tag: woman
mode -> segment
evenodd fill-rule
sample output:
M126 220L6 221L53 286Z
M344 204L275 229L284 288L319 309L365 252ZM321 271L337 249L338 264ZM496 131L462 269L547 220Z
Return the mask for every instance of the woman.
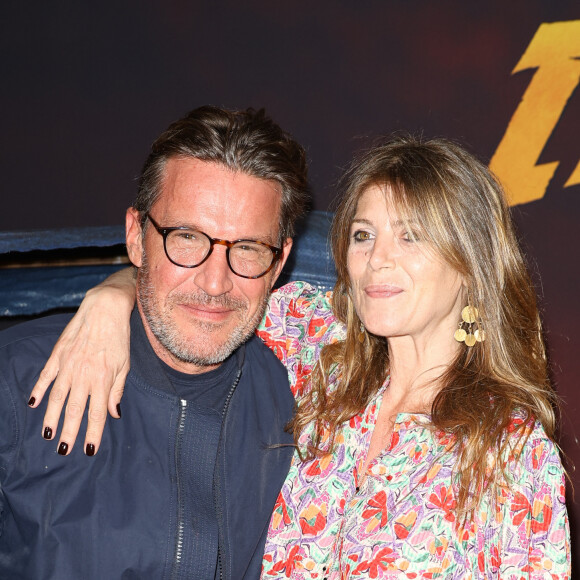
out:
M332 301L304 283L289 284L274 295L259 334L277 350L299 388L297 412L291 424L297 449L272 517L263 565L263 578L436 578L568 578L570 563L563 471L555 442L555 398L548 379L545 351L535 297L513 229L504 195L489 170L461 148L444 140L422 142L401 136L362 155L345 176L344 194L335 216L331 235L338 276ZM331 329L341 339L320 349L326 329Z

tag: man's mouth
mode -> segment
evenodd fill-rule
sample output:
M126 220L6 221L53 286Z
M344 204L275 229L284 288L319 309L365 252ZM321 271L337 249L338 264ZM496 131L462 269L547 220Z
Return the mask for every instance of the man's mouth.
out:
M221 322L228 318L234 311L234 309L223 306L211 306L202 304L180 303L178 306L191 316L208 321L217 322Z

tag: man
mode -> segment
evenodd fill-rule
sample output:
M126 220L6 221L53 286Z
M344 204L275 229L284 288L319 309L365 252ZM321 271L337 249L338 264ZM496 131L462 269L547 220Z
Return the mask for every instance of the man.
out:
M290 462L292 437L283 431L292 414L293 400L284 366L253 333L263 314L269 293L291 250L294 218L302 212L306 196L306 167L303 149L261 112L232 112L204 106L171 125L156 141L143 169L136 204L126 212L127 253L137 269L137 308L132 315L131 371L124 391L128 409L121 421L108 422L98 455L90 442L83 452L61 439L57 454L37 442L43 414L26 410L26 392L37 377L68 317L51 317L9 329L0 335L0 489L0 578L105 578L258 578L269 519Z

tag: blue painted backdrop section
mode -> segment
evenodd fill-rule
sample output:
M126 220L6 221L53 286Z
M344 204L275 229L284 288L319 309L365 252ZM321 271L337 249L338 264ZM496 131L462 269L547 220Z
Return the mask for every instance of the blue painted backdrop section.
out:
M105 226L103 227L86 227L50 229L26 231L0 232L0 255L16 252L27 252L39 250L52 250L94 247L108 247L125 244L125 231L123 226Z
M13 268L0 270L0 315L5 317L41 314L54 309L75 307L79 304L87 290L101 281L110 274L125 266L119 265ZM300 224L293 251L279 280L279 284L294 280L304 280L327 290L332 288L336 276L327 240L331 214L315 210ZM21 232L0 232L0 255L9 255L17 260L18 254L33 251L52 251L100 247L105 248L119 246L119 254L123 252L124 228L120 226L110 226Z

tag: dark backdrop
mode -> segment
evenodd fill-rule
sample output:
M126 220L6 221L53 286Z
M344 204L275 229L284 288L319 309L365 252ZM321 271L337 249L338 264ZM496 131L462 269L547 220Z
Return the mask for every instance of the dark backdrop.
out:
M506 145L493 168L509 183L513 201L526 201L518 187L524 176L534 181L533 163L559 162L548 185L537 185L534 201L517 205L514 211L541 297L557 388L564 401L562 446L570 459L580 466L578 441L580 402L576 381L580 367L575 334L580 328L580 234L580 168L580 94L575 88L580 76L580 6L576 0L545 0L469 2L369 0L365 2L309 1L274 3L262 0L240 2L150 1L88 3L75 1L39 2L3 2L0 8L1 197L0 230L119 224L135 192L134 180L153 140L168 123L192 108L207 103L239 108L263 107L308 148L315 209L328 209L334 194L333 184L355 150L374 136L401 129L457 139L488 162L502 143ZM574 527L579 528L580 511L568 493ZM535 35L545 23L553 23L547 38ZM527 49L531 51L524 63L512 74ZM579 484L570 464L571 478Z

